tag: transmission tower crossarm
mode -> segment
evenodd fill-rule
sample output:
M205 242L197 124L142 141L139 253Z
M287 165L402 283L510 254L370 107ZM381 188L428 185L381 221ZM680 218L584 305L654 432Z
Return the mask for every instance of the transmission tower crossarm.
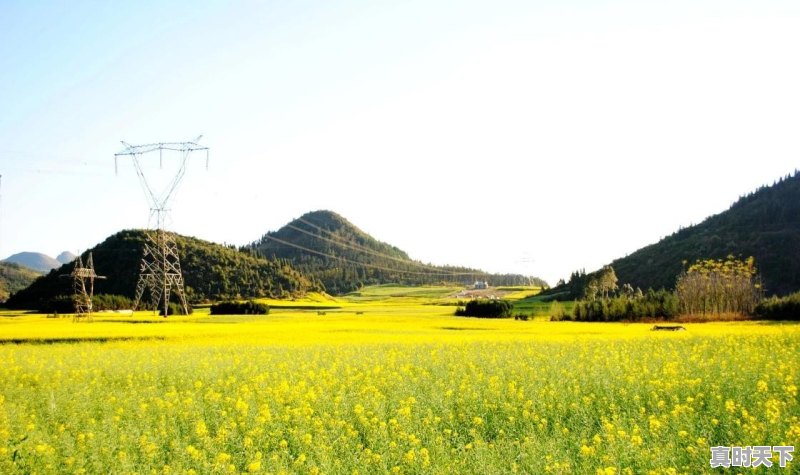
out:
M200 151L206 151L210 149L205 146L201 146L194 142L167 142L138 145L132 145L122 142L126 146L124 150L115 154L115 156L124 156L139 155L155 151L162 150L183 152Z

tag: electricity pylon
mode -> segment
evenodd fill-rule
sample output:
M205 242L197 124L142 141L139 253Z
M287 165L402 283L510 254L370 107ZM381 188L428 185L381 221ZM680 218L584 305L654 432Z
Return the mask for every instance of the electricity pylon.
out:
M80 321L84 319L88 322L93 322L93 301L94 279L105 279L105 276L101 276L96 274L93 263L92 253L89 253L85 267L79 254L75 260L74 266L71 273L62 275L62 277L72 278L73 282L73 299L75 310L73 322Z
M118 171L118 157L130 156L140 182L150 205L150 218L146 234L147 240L144 245L144 253L142 258L133 309L137 309L145 293L149 293L151 307L155 312L161 302L165 318L169 313L170 293L175 293L180 303L183 314L188 314L188 307L184 290L184 283L174 234L167 232L164 227L168 210L167 206L185 173L188 159L193 151L206 151L206 169L208 165L208 148L197 145L202 136L193 141L187 142L158 143L135 146L122 142L125 148L122 152L115 154L115 171ZM181 157L177 173L161 193L156 194L148 182L140 162L141 155L159 151L159 163L163 167L164 151L181 153Z

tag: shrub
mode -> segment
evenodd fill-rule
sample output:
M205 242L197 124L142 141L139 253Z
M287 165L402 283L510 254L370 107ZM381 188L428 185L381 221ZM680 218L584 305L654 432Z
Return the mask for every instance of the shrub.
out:
M650 289L646 294L639 296L623 296L581 301L577 302L573 310L573 318L577 321L618 321L623 320L636 321L645 318L658 318L668 320L674 318L678 313L679 306L678 299L674 293L664 290L654 291Z
M38 311L42 313L56 313L67 314L75 312L75 302L72 295L60 295L47 300L43 302L39 306Z
M168 306L168 315L183 315L183 309L180 303L174 302L170 302ZM193 314L193 309L190 304L187 306L188 314ZM164 311L163 306L159 311L159 315L164 316Z
M269 312L269 307L267 304L251 301L242 302L236 301L225 301L215 304L210 307L210 315L267 315Z
M465 305L467 306L457 308L455 316L464 316L484 318L508 318L512 317L513 305L508 300L472 300Z
M104 294L94 295L92 300L93 310L97 311L108 310L112 310L129 309L133 307L133 302L130 298L120 295Z
M563 305L556 300L553 300L550 306L549 312L551 321L557 321L568 320L571 318L567 313Z
M761 318L775 320L800 320L800 292L797 292L781 298L774 297L761 301L755 308L755 315Z

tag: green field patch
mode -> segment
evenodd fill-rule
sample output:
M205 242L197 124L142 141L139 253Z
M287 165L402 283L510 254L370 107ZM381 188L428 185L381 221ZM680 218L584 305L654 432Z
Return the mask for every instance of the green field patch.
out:
M345 295L343 298L354 301L375 300L382 300L392 298L406 298L437 299L446 297L463 289L463 287L453 286L417 286L413 287L396 285L388 284L390 285L369 286Z
M553 302L549 301L549 296L545 297L545 296L536 295L513 301L515 313L519 313L526 314L533 317L549 317L551 313ZM575 305L574 301L557 302L564 310L567 314L571 314Z

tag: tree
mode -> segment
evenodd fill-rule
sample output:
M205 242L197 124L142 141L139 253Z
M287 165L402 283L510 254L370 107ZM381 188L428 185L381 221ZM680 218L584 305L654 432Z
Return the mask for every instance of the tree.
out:
M676 289L682 312L689 314L715 314L730 313L751 314L761 298L761 285L754 262L753 256L743 260L730 255L725 259L715 259L698 260L679 276L676 285Z
M589 300L594 300L598 295L605 299L618 288L617 285L618 280L613 268L610 266L605 266L600 270L595 272L589 280L584 290L584 296Z
M618 279L612 266L606 266L602 268L602 269L598 279L598 285L600 290L603 294L604 298L608 298L609 294L617 289L617 285Z
M630 299L634 297L634 290L631 284L625 283L621 288L621 295L627 298Z

